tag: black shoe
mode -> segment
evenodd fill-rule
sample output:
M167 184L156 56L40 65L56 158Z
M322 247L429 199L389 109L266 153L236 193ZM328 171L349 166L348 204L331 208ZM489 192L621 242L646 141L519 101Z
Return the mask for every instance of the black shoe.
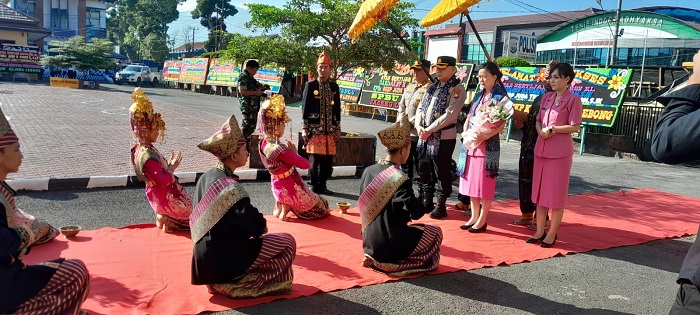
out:
M441 219L447 217L447 213L445 208L437 206L434 210L429 213L429 216L434 219Z
M531 237L525 240L527 242L525 243L536 244L540 242L546 237L546 233L545 233L539 238L535 238Z
M470 227L468 230L468 232L473 233L480 233L486 231L487 227L487 223L485 223L482 227L478 228Z
M556 242L557 238L556 234L555 237L552 243L548 243L544 242L544 238L542 238L542 240L540 244L540 247L545 248L551 248Z
M461 225L460 228L460 229L464 230L468 230L475 224L463 224L465 225Z

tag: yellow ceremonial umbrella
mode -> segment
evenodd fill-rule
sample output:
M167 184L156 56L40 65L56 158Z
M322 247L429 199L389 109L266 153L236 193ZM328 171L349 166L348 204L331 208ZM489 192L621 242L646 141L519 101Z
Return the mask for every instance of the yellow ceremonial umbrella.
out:
M364 0L348 32L351 39L355 39L375 25L379 18L386 20L386 12L393 7L399 0Z
M351 39L355 39L375 25L378 20L383 20L409 51L414 59L420 62L419 58L402 36L401 34L390 21L387 16L387 12L400 0L364 0L348 32L348 34ZM435 81L430 75L428 69L423 68L431 82Z
M465 12L468 8L477 3L481 0L442 0L425 16L421 22L422 27L428 27L434 25L439 24L448 20L458 14Z
M481 46L484 53L488 60L491 60L490 55L479 35L474 24L469 15L468 8L481 1L482 0L442 0L421 20L421 25L424 27L435 25L446 21L458 14L464 13L471 27Z

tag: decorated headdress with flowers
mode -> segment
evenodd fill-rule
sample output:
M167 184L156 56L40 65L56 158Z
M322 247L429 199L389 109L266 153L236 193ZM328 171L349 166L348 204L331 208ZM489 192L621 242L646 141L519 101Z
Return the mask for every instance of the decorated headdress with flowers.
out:
M152 103L141 87L136 87L132 93L133 102L129 110L131 129L137 141L145 139L152 130L158 130L161 141L164 141L166 136L166 128L161 114L154 112Z
M285 124L291 120L287 114L285 101L283 96L278 94L264 101L259 112L259 116L258 120L259 124L258 128L260 132L268 136L273 136L276 141L275 128L276 126L281 123Z

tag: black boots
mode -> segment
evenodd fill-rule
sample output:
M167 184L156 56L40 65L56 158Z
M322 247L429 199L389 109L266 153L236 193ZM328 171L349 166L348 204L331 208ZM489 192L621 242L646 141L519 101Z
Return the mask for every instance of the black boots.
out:
M446 217L447 217L446 204L447 197L441 196L439 198L438 196L438 201L436 206L434 210L430 213L430 217L436 219L440 219Z
M430 213L434 208L435 207L433 202L434 196L434 190L427 189L423 189L423 196L421 200L425 209L425 213Z

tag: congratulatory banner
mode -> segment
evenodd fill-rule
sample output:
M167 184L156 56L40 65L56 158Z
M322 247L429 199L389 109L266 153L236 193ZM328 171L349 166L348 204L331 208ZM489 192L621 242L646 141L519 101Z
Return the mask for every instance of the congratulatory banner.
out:
M587 68L574 68L576 76L570 87L570 91L579 96L583 105L583 124L597 126L612 127L618 112L619 106L623 101L626 88L631 78L632 70L624 69ZM545 80L544 74L545 68L535 67L502 67L503 83L517 110L528 112L535 98L545 92L544 84Z
M365 78L364 69L360 68L358 69L352 70L343 74L337 79L337 83L340 89L340 100L350 103L358 103L360 98L361 90L364 84Z
M165 61L163 68L163 81L167 81L176 82L179 80L181 67L182 65L182 61L174 60Z
M393 109L398 109L398 105L405 88L413 79L408 69L400 69L378 72L372 70L366 75L364 84L360 98L359 104L373 107Z
M179 79L178 83L195 84L200 85L204 85L207 77L208 64L209 58L185 58L182 62Z
M238 87L238 78L240 74L240 68L233 59L229 59L213 58L210 64L206 82L207 85Z

